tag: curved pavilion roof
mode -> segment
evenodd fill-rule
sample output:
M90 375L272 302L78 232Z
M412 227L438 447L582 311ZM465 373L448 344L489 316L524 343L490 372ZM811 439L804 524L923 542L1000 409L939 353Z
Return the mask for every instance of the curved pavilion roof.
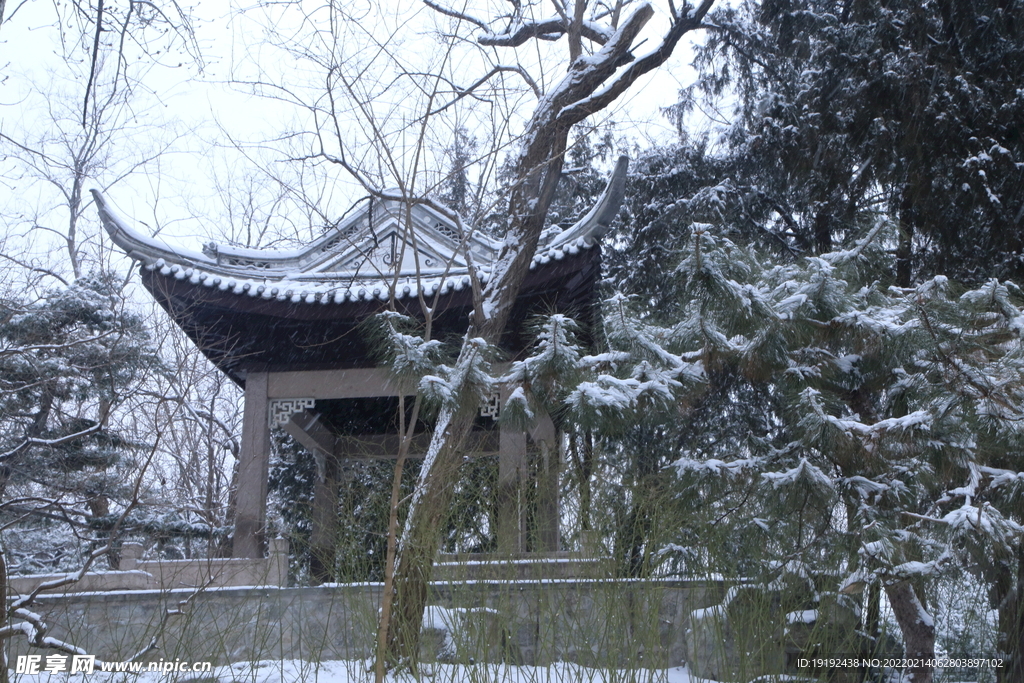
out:
M399 310L420 318L419 295L426 297L435 311L435 337L464 332L471 305L468 254L485 283L501 243L475 230L463 235L455 221L426 204L409 206L398 200L364 200L316 241L296 250L253 250L210 243L196 251L173 246L139 232L120 216L100 192L93 190L102 222L113 241L139 264L144 285L207 356L237 382L243 383L247 369L303 369L365 367L375 365L358 325L385 306L393 290ZM589 319L595 302L594 286L601 270L597 239L607 232L622 202L628 159L621 157L599 202L579 221L567 230L546 232L539 245L502 345L512 354L523 347L518 327L530 313L564 311Z

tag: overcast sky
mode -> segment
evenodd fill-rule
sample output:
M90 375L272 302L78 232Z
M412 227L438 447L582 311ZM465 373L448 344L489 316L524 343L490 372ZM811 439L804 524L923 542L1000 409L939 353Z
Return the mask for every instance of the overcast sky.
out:
M307 188L324 214L340 214L364 191L336 168L297 172L282 159L312 151L312 137L280 141L283 132L313 128L309 111L274 99L254 97L240 81L265 80L290 89L280 96L323 106L323 75L312 62L276 47L273 42L290 41L316 51L323 37L294 6L241 7L227 0L203 0L190 8L198 53L183 50L181 40L165 51L157 38L149 42L148 53L130 43L125 50L137 81L123 135L111 137L107 167L98 169L91 185L112 186L109 194L116 206L146 228L191 247L212 236L238 240L247 239L227 225L238 218L230 204L255 188L266 203L261 167ZM4 134L29 142L40 140L59 128L52 119L62 117L67 136L75 134L73 122L88 70L83 51L63 49L53 19L63 5L33 0L21 5L0 31L0 127ZM385 87L391 72L381 63L399 61L412 69L439 64L437 32L451 23L416 2L391 0L391 5L353 2L345 5L359 20L346 22L333 49L344 54L343 64L366 64L366 92L372 94L377 117L397 130L422 104L406 90ZM658 110L677 101L677 93L692 77L689 49L682 45L674 60L629 92L616 108L602 114L598 123L615 122L614 135L642 143L651 138L668 139L673 135ZM24 175L7 158L0 177L11 195L0 206L8 217L46 203L54 188ZM443 67L462 86L486 73L487 65L468 46L458 45ZM371 134L356 107L350 107L353 119L341 127L353 150L371 156L380 153L361 146ZM285 232L317 220L286 201L269 217ZM544 54L529 44L516 54L495 53L500 63L524 62L536 74ZM155 146L167 153L125 175L125 166ZM487 107L458 119L485 136ZM665 23L663 7L647 29L650 36L637 52L653 46ZM530 97L510 105L509 118L526 117L532 109ZM541 86L550 86L562 73L549 69ZM541 44L541 50L564 51L564 42ZM31 249L45 251L47 242L38 233ZM25 229L8 218L5 230L21 234ZM436 147L446 139L443 126L431 142ZM397 144L407 142L407 132L387 138ZM78 59L69 65L63 56L70 51ZM380 55L390 49L395 59L384 60ZM462 34L472 36L478 31L463 28ZM50 218L60 224L59 211Z

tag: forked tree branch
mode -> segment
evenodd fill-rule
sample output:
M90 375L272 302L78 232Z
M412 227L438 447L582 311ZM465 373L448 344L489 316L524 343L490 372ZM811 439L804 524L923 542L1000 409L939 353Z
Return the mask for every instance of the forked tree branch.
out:
M686 3L679 13L675 13L669 30L658 47L643 57L633 62L619 75L604 87L590 95L564 108L559 114L559 118L569 125L575 124L609 105L636 82L639 78L665 63L671 55L682 36L690 31L701 27L703 18L713 5L715 0L704 0L696 10ZM626 23L645 10L652 12L649 5L642 5Z
M525 69L519 66L509 66L499 65L494 67L488 73L466 88L458 91L457 95L451 100L445 104L429 113L428 116L432 116L440 113L452 106L465 97L474 93L476 89L485 83L498 73L508 72L515 73L521 76L531 88L538 99L543 95L538 85Z
M570 33L572 29L571 22L564 21L561 17L553 17L545 20L517 23L502 33L485 33L478 37L478 44L489 47L517 47L533 39L554 39ZM602 45L606 43L610 37L609 33L601 29L599 25L581 20L580 29L580 35L595 43Z

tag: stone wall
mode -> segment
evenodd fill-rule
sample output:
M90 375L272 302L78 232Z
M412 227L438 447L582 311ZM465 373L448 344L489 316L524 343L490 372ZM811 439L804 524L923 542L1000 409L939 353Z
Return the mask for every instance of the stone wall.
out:
M311 588L218 588L197 593L187 590L102 592L41 596L32 609L44 615L52 634L109 661L127 659L154 641L157 647L146 659L209 661L219 664L241 661L275 659L360 659L372 656L381 584L344 584ZM562 660L609 668L629 663L660 667L680 665L687 660L685 633L691 611L721 602L725 590L720 583L680 581L545 580L513 582L486 581L432 585L431 609L424 633L423 659L443 658L458 661L501 660L524 664L542 664ZM21 638L11 640L12 655L27 653Z
M135 543L125 543L121 550L120 571L85 573L80 580L52 591L61 593L74 592L102 592L132 590L167 590L179 588L247 586L287 586L289 543L283 539L269 539L267 558L246 559L226 558L205 558L185 560L141 560L143 547ZM39 584L65 578L68 574L38 574L9 577L9 591L14 596L30 594Z

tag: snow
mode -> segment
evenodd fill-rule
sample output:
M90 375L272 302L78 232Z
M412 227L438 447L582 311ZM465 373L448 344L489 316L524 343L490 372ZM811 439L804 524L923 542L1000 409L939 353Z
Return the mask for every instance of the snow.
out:
M753 459L742 459L727 462L716 458L710 458L701 460L682 458L672 463L679 473L692 472L700 474L708 474L717 476L724 475L736 475L757 466L757 461Z
M841 372L849 374L855 372L857 363L861 361L861 356L857 354L851 354L836 358L835 362L837 367Z
M453 387L443 378L435 375L425 375L419 383L418 390L427 400L441 404L453 403L455 394Z
M622 379L611 375L601 374L592 382L581 382L564 401L577 413L590 413L599 417L605 417L621 415L637 407L642 399L655 402L667 402L672 399L673 391L683 386L674 378L689 367L680 363L668 370L663 370L652 365L646 361L641 361L633 370L630 378Z
M993 488L1010 485L1017 485L1024 484L1024 472L1018 472L982 466L978 469L983 473L992 477L991 484Z
M701 620L708 617L714 618L723 615L723 605L719 604L710 607L698 609L691 612L690 617L691 621Z
M909 561L898 565L893 568L892 572L899 576L923 576L934 575L936 571L935 563L928 563L917 561Z
M367 255L359 244L371 238L371 226L364 220L367 209L363 209L314 242L293 250L257 250L210 244L204 246L202 253L169 245L140 233L118 214L101 195L97 196L105 226L114 241L132 258L141 262L147 270L180 280L234 294L295 303L340 303L376 299L386 301L391 295L390 288L381 281L382 272L375 268L361 274ZM468 265L446 240L444 226L456 231L449 219L426 205L419 204L414 209L424 214L414 222L418 231L415 250L441 264L430 268L403 262L395 280L394 296L398 299L462 290L469 285ZM468 247L482 264L480 282L488 281L500 243L479 231L472 231ZM535 257L534 264L560 260L595 244L589 234L602 227L586 224L581 228L583 237L557 249L550 249ZM374 227L379 232L389 225L379 225ZM377 245L378 234L372 238Z
M812 609L793 612L786 614L786 622L791 625L800 623L805 624L814 624L818 618L818 611Z
M762 472L761 477L772 484L773 488L778 488L795 484L800 481L805 481L814 488L832 491L833 487L831 478L814 465L808 462L806 458L802 458L797 466L784 472Z
M591 558L547 557L545 558L531 558L503 559L499 561L502 566L514 565L512 566L546 564L560 564L594 562L595 563L605 561L600 558ZM439 562L435 563L435 567L444 566L493 566L496 561L480 560L469 560L465 561Z
M423 680L451 683L472 683L478 681L501 681L505 683L563 683L567 681L586 681L590 683L610 683L623 680L632 680L642 683L648 681L662 683L700 683L707 680L692 676L686 666L664 669L643 669L627 671L589 668L566 662L558 662L546 667L502 664L422 664L422 676L418 678L408 673L387 674L387 683L416 683ZM214 667L209 673L196 674L186 673L173 674L145 671L137 675L100 672L98 667L87 679L91 683L121 683L127 680L137 683L168 683L172 681L207 681L211 683L233 683L240 680L255 683L278 683L282 681L302 681L320 683L368 683L373 680L373 663L369 660L330 660L315 662L300 660L265 660ZM80 674L53 675L42 673L35 675L17 675L17 683L53 683L84 680Z
M890 488L885 484L876 482L861 476L855 476L844 479L843 483L856 490L861 498L867 498L873 494L878 494L886 491Z
M517 411L524 417L526 421L532 423L535 418L534 412L530 409L528 400L523 387L518 387L509 394L503 410L510 411Z
M893 550L892 544L884 540L873 541L863 544L859 552L863 556L870 558L888 558L892 556Z
M1017 539L1024 535L1024 527L1009 519L1002 516L997 509L986 503L978 507L968 504L950 512L943 517L942 521L949 525L955 532L964 533L972 532L980 534L1006 547L1011 547Z

